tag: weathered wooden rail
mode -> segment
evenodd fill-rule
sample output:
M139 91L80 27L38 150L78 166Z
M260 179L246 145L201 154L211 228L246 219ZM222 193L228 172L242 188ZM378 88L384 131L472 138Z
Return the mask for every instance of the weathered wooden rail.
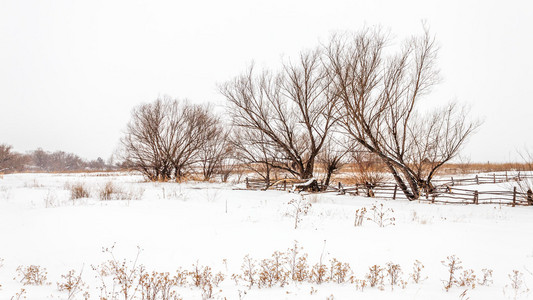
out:
M516 187L511 190L489 191L483 191L460 188L456 186L461 186L502 183L503 182L520 181L533 178L532 174L521 174L519 172L515 174L499 174L485 175L481 176L477 175L472 178L448 179L437 179L432 181L436 186L432 192L424 192L417 201L424 201L434 203L465 204L495 204L516 206L525 205L533 205L533 192L530 190L526 192L518 191ZM404 195L396 184L388 182L375 185L367 184L357 184L349 186L344 186L340 181L334 185L326 186L320 181L318 185L322 192L334 192L340 194L346 194L370 197L375 197L395 200L401 198L405 199ZM273 180L269 182L268 187L264 180L254 180L246 178L246 188L251 189L264 190L268 189L285 190L293 190L294 184L302 184L302 180L289 179Z
M500 183L514 181L521 181L527 179L533 179L533 175L528 173L524 173L518 172L510 174L507 171L503 174L497 174L495 173L491 175L476 175L470 178L458 178L450 177L450 179L443 178L433 179L432 183L436 185L459 186L463 185L468 185L491 184Z

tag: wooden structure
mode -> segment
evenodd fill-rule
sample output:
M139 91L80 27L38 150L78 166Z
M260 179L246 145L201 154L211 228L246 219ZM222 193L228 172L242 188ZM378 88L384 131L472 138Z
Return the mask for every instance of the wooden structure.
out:
M517 206L522 206L526 205L533 206L533 191L529 190L525 192L518 191L516 187L511 190L489 191L481 191L472 189L462 188L460 186L478 185L517 181L533 178L533 175L522 174L518 173L512 176L508 174L476 175L475 177L458 179L451 177L450 180L444 179L436 179L431 182L436 185L429 189L423 189L421 197L415 201L423 202L453 204L495 204ZM395 183L389 183L371 184L369 183L346 186L339 182L333 185L326 186L315 179L305 181L296 179L283 179L269 182L268 186L264 180L251 180L246 178L246 188L260 190L272 189L298 192L302 191L317 192L334 192L341 195L345 194L370 197L375 197L387 199L394 199L405 198Z

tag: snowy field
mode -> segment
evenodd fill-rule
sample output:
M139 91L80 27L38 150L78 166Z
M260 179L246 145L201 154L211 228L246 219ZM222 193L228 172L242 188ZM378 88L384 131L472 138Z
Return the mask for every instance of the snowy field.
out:
M70 269L81 272L91 299L100 299L102 282L112 286L112 276L102 278L93 268L112 258L110 252L102 252L102 248L114 246L114 258L130 267L139 252L138 261L148 271L169 272L172 277L178 269L194 270L193 265L210 266L213 273L221 272L225 278L213 290L212 299L533 299L527 288L533 286L533 208L492 205L443 205L328 194L309 195L305 197L312 205L294 230L294 207L287 203L292 199L299 200L299 195L281 191L244 191L241 185L198 183L147 183L141 176L133 174L97 174L24 174L4 175L0 182L0 260L0 299L17 299L23 288L21 299L68 299L68 292L58 290L58 283ZM296 244L307 257L308 271L320 261L329 269L333 259L350 265L342 284L331 280L319 284L312 278L299 282L289 278L286 284L259 287L257 282L250 287L242 268L244 256L249 255L259 273L261 260L271 258L275 251L286 252ZM477 278L462 286L456 284L446 292L444 286L450 275L442 261L455 254L463 263L455 276L459 282L463 271L472 269ZM389 262L401 266L398 284L391 286L388 271L383 271L383 283L370 288L368 280L369 266L378 265L386 269ZM31 265L47 268L46 280L44 285L24 285L17 268ZM176 295L184 299L201 299L206 294L187 277L187 282L175 288ZM372 207L382 205L387 217L394 217L394 223L381 228L373 220ZM120 191L122 200L99 200L100 192L109 181ZM90 191L89 197L72 200L70 190L77 184L82 184ZM413 264L418 259L424 266L419 284L412 281ZM366 207L367 212L361 226L354 226L356 211ZM492 270L492 277L483 284L483 269ZM511 278L514 270L518 271L514 286ZM84 299L82 291L70 299ZM142 299L141 291L137 291L134 299ZM489 188L508 188L506 183ZM243 278L232 279L233 273ZM367 286L361 287L363 280Z

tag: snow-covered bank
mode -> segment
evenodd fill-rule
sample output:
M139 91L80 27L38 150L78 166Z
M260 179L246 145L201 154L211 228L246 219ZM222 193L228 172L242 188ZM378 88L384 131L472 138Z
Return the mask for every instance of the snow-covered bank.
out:
M233 190L231 185L200 183L145 183L139 175L115 174L108 176L93 174L13 174L0 179L0 258L4 259L0 274L0 299L8 299L25 287L27 299L66 299L66 294L57 290L56 282L70 269L83 270L83 278L90 287L91 299L98 299L99 282L90 266L100 264L110 256L100 250L116 243L114 255L119 259L134 259L139 245L142 249L138 260L148 269L173 273L180 267L190 270L196 261L226 275L214 298L239 299L238 292L247 291L245 299L324 299L332 295L337 299L459 299L466 287L454 287L447 293L442 282L448 275L441 261L454 254L462 260L464 269L473 269L479 277L482 269L492 269L494 283L490 286L477 286L466 293L470 299L506 299L509 294L503 294L505 286L511 284L508 276L514 269L524 273L525 285L533 286L533 255L533 239L530 232L533 227L533 208L486 205L440 205L324 194L306 196L313 206L294 230L294 219L287 214L292 207L286 203L299 195L277 191L253 191ZM257 260L269 258L274 251L284 251L294 246L295 240L309 256L307 260L311 266L317 263L322 255L325 262L333 258L349 263L355 278L364 279L369 267L376 264L383 266L388 262L399 264L403 270L402 278L407 281L414 261L419 259L425 266L422 274L428 278L419 284L408 283L405 289L398 287L391 291L387 285L384 291L368 287L361 291L353 284L290 283L283 287L249 289L243 281L237 285L230 275L240 273L245 255ZM383 204L395 219L394 225L381 228L371 221L364 220L362 226L353 227L356 209L366 208L368 218L373 204ZM24 286L15 279L17 266L39 265L47 269L49 286ZM98 192L110 181L122 190L138 195L139 200L98 200ZM90 198L71 200L69 188L73 183L83 183L91 193ZM194 287L181 287L176 291L185 299L200 299L201 291ZM318 290L311 296L311 288Z

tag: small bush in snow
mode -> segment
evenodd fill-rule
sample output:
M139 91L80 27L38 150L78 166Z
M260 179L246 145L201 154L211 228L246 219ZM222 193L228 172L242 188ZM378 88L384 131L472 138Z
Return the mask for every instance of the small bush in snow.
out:
M493 284L492 276L493 272L493 270L491 269L482 269L482 273L483 273L482 277L478 282L480 285L485 286L489 286Z
M259 287L271 287L277 285L283 287L288 283L289 279L296 282L305 282L303 281L318 282L313 280L317 276L323 281L327 281L327 269L320 271L320 275L314 275L309 269L307 260L308 254L300 252L302 249L296 241L294 247L289 249L285 252L281 252L277 251L273 253L271 258L262 260L258 265L256 260L252 259L247 254L244 258L241 268L242 274L233 274L232 278L237 284L241 280L246 282L249 287L256 285ZM340 276L336 274L335 276Z
M338 283L339 284L343 283L347 281L347 276L352 272L349 264L347 263L343 263L334 258L330 260L330 274L329 278L330 282Z
M119 188L110 181L108 181L99 191L98 195L100 200L104 201L109 200L140 200L144 193L144 189L140 188L136 189L132 187L128 190Z
M441 262L447 269L448 275L448 279L444 280L442 280L444 285L444 288L447 292L452 287L459 284L459 280L456 277L457 272L458 272L463 268L462 265L462 261L454 255L450 256L448 256L446 261L441 261Z
M389 283L391 287L391 290L394 290L394 286L399 285L403 282L402 281L400 277L402 273L402 272L401 268L399 264L395 264L391 262L388 262L386 266L386 271L388 276Z
M311 281L320 284L328 280L327 276L328 268L328 267L320 262L319 262L312 267L310 277L311 275Z
M100 282L99 290L100 290L100 299L116 299L120 298L126 300L134 299L136 294L140 288L140 278L143 276L144 268L138 265L137 262L141 251L138 247L137 257L132 261L128 262L126 260L120 261L116 259L113 252L115 244L111 248L103 248L102 251L110 256L109 260L97 266L92 266L92 269L97 273L97 277Z
M114 193L115 195L118 191L111 181L108 181L105 185L99 192L99 199L102 200L112 200Z
M368 284L366 280L364 279L355 279L355 278L352 280L355 285L356 289L362 292Z
M469 270L464 270L460 275L458 281L458 285L462 287L466 287L474 289L476 285L476 275L475 275L473 270L471 269L467 269Z
M85 185L81 183L77 183L70 186L71 200L79 199L84 198L88 198L89 196L89 192Z
M149 273L144 273L141 275L139 280L141 293L141 299L146 300L157 299L166 300L177 299L176 291L172 290L178 285L177 277L171 277L168 272L155 272Z
M366 219L372 221L375 223L380 227L385 227L391 225L395 225L395 219L393 216L394 210L390 208L385 208L383 204L377 205L375 204L370 208L371 216Z
M32 265L25 267L20 265L16 270L18 275L13 279L18 280L24 285L35 285L37 286L46 285L50 284L46 281L47 279L47 273L46 268L42 268L37 265Z
M260 264L258 285L261 287L271 287L277 285L281 287L286 285L290 274L286 270L284 265L286 260L285 253L279 251L275 251L272 255L270 259L266 259L262 260Z
M421 273L424 268L424 266L420 261L416 260L415 261L413 265L413 271L410 275L410 277L416 285L417 284L424 280L423 279L421 275Z
M61 276L62 280L57 283L58 290L63 292L67 292L67 300L76 299L76 294L82 293L82 297L86 300L90 298L89 292L85 291L87 287L81 276L82 277L83 269L78 275L75 270L71 270L66 274Z
M209 266L200 266L198 262L194 265L193 264L194 269L189 273L193 281L194 286L198 287L202 289L202 299L211 299L214 294L214 289L218 287L220 283L224 280L224 276L221 272L213 274Z
M378 265L374 265L370 267L369 268L369 274L368 272L366 276L367 282L370 287L376 287L381 290L385 289L384 288L384 268L383 268Z
M257 272L258 272L256 268L256 263L254 259L250 258L250 256L246 255L243 260L243 264L241 266L242 274L233 274L232 277L235 281L237 284L240 279L246 282L250 288L257 282L256 277Z
M523 280L523 273L518 271L519 270L513 270L511 274L507 274L510 281L510 283L506 285L504 289L504 293L508 298L516 300L517 299L523 294L525 294L529 292L528 288L525 284Z
M304 195L300 195L300 198L296 199L291 199L288 203L291 207L288 213L288 214L294 218L294 228L297 229L299 223L301 222L302 216L307 215L308 212L311 207L312 206L310 202L305 199Z
M355 218L354 225L355 227L362 226L365 215L367 211L365 207L356 210L355 214Z
M309 274L307 260L308 253L301 253L302 247L299 247L297 241L294 242L294 247L287 250L287 256L288 268L290 273L290 277L293 281L297 281L301 282L306 280Z

